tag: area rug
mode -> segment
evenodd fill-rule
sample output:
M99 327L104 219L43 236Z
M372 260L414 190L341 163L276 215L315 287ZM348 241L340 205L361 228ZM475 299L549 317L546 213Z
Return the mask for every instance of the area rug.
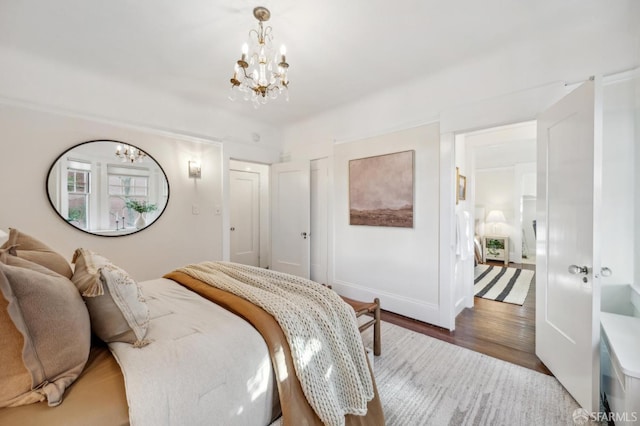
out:
M474 276L474 296L497 301L515 304L522 305L526 299L535 271L516 268L493 266L480 264L475 267Z
M382 321L382 354L374 359L374 373L385 416L387 426L450 425L503 425L507 426L556 425L574 425L572 414L580 407L554 377L550 376L429 337ZM372 347L372 331L370 327L362 334L366 346Z

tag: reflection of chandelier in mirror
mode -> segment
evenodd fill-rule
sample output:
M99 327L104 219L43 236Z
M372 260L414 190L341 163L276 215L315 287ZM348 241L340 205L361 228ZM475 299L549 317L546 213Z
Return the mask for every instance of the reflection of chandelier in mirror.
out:
M264 7L256 7L253 11L254 16L259 22L259 30L252 29L249 33L250 44L244 43L242 47L242 56L235 64L233 77L230 81L232 85L229 99L235 100L239 91L244 100L251 100L255 108L262 104L266 104L269 98L275 99L283 92L288 102L288 79L287 74L289 65L286 61L286 47L282 45L279 53L274 53L272 49L272 29L269 25L264 29L263 22L270 20L270 11Z
M146 153L139 149L126 145L123 146L119 145L116 148L116 156L120 158L123 163L128 161L132 163L137 162L142 162L143 158L146 157Z

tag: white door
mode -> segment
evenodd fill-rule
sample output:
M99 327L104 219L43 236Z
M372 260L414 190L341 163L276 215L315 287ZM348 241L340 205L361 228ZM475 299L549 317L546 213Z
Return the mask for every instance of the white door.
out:
M599 323L600 295L599 219L601 195L602 121L600 80L586 82L538 117L537 251L536 286L536 354L583 408L590 412L599 411L599 351L600 329Z
M272 233L272 269L306 278L310 277L310 169L308 161L273 164L271 168Z
M310 262L310 278L314 281L325 284L328 283L328 177L328 160L324 158L311 161L311 173L310 177L311 187L311 233L312 237L310 240L311 249Z
M255 266L259 266L260 242L260 174L253 172L231 170L229 186L230 200L230 261L238 263Z

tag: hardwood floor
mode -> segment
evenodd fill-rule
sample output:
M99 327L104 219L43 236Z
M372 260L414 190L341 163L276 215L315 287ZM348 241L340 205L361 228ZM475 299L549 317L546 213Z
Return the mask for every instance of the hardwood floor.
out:
M448 330L382 310L382 320L383 320L432 337L528 368L550 375L551 373L535 354L535 277L523 306L489 300L476 297L473 309L465 308L458 316L456 320L456 329L452 333ZM512 263L508 266L534 270L536 265ZM487 262L497 266L504 266L502 262ZM384 352L384 335L382 341L382 349Z

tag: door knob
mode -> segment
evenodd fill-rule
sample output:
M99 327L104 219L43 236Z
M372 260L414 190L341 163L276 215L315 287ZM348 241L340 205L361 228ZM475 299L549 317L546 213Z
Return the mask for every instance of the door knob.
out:
M306 233L308 232L302 232L301 235L303 238L303 239L307 239L308 234Z
M570 265L568 268L568 272L572 274L588 274L589 270L590 269L586 266Z

